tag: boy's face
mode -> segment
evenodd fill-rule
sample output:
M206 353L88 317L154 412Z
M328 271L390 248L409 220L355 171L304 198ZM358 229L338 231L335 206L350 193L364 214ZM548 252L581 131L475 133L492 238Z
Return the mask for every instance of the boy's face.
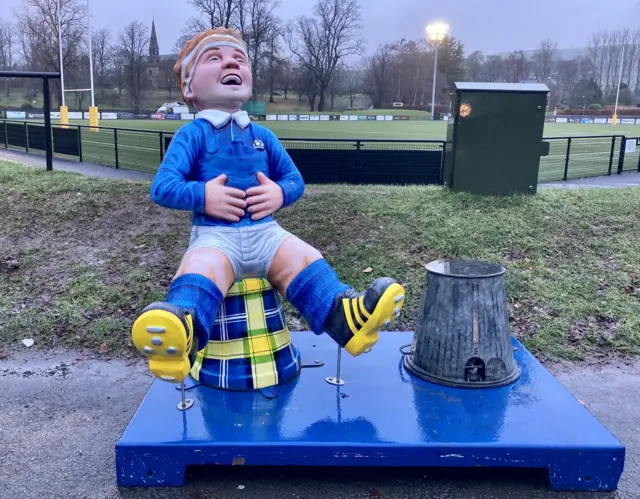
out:
M244 54L233 47L222 46L208 49L200 57L194 69L189 91L185 95L186 99L193 102L199 111L206 109L218 109L230 112L241 108L244 103L251 97L252 89L252 76L248 61Z

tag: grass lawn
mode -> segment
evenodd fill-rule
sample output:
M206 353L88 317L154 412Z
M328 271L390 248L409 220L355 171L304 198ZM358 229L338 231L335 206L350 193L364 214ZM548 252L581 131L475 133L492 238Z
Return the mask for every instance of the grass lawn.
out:
M439 187L312 186L297 204L279 213L280 224L320 249L344 281L361 289L377 276L390 275L407 287L407 309L394 329L413 329L425 280L424 264L438 258L475 258L499 262L507 266L506 284L513 332L541 359L579 359L640 353L640 197L638 189L602 190L544 190L534 197L484 198L451 193ZM36 347L47 349L53 346L85 347L114 355L136 355L129 341L129 329L138 312L150 302L163 298L188 242L190 214L163 209L150 202L147 183L95 179L57 170L51 173L0 161L0 211L4 217L0 232L0 347L19 347L21 339L34 338ZM293 328L307 327L287 304L289 325ZM371 266L373 273L362 271Z

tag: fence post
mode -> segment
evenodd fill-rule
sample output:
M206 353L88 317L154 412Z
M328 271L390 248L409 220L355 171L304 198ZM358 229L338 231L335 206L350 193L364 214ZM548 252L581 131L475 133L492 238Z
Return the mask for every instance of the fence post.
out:
M25 143L26 149L26 153L30 152L29 151L29 139L27 121L24 122L25 130L25 139L26 139Z
M77 126L78 134L79 156L79 162L83 162L82 140L81 126L79 125Z
M444 167L446 159L445 154L446 156L446 141L442 141L442 143L440 144L442 152L441 158L440 171L440 185L444 185Z
M358 169L360 168L360 158L361 140L356 140L356 155L355 168ZM353 171L354 178L353 179L354 183L357 183L356 180L358 173L357 171Z
M159 137L160 155L160 162L164 161L163 160L163 133L161 130L159 133Z
M114 128L114 142L115 162L115 168L119 168L119 162L118 147L118 143L117 128Z
M568 177L568 169L570 158L570 151L571 147L572 139L570 136L568 139L567 146L564 173L563 180L566 181Z
M5 131L5 148L8 149L8 129L7 122L5 119L4 123ZM640 163L639 165L639 172L640 170Z
M612 144L610 154L609 162L609 166L607 175L611 175L612 170L613 158L615 150L616 136L612 136Z
M49 78L44 76L43 81L43 105L44 111L45 145L46 171L53 171L53 154L54 142L53 140L50 113L51 106L50 99L50 91Z
M625 151L626 145L626 136L622 136L621 141L618 163L617 173L620 174L622 173L624 166Z

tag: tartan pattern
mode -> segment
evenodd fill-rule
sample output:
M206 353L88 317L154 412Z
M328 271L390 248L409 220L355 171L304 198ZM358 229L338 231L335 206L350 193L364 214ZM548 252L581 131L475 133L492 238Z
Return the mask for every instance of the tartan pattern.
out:
M253 390L286 383L295 377L300 369L300 353L291 343L289 330L286 325L282 303L279 295L266 278L247 278L234 283L220 305L213 329L208 343L197 355L191 370L192 377L207 386L232 390Z

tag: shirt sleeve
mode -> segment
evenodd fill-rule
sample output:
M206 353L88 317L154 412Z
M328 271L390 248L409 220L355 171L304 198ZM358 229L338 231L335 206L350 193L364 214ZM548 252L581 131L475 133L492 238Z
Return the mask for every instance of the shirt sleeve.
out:
M192 211L204 213L205 203L205 182L190 180L191 171L196 159L202 143L202 135L199 128L191 124L180 128L175 134L152 183L150 191L151 199L159 205L167 208Z
M280 186L283 192L283 208L290 205L299 199L303 194L305 187L304 181L301 174L286 150L276 136L270 129L263 127L263 135L269 161L269 177Z

